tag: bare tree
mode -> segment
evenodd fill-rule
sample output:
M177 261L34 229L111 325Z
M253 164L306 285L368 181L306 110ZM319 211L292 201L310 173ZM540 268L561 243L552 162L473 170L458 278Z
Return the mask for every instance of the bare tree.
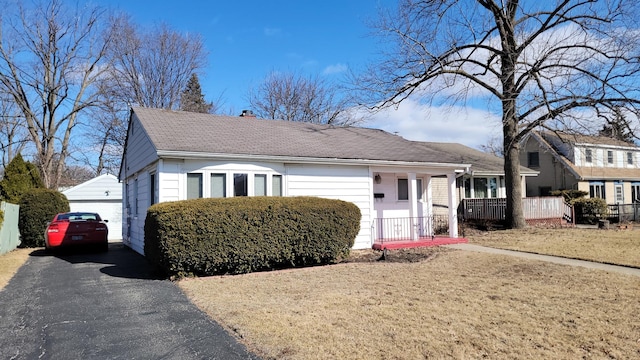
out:
M114 18L113 25L118 37L117 41L112 48L111 55L114 64L110 80L113 86L113 95L127 103L131 103L146 107L173 109L179 109L181 95L191 75L201 69L205 64L206 54L201 36L196 34L183 34L171 29L167 24L162 24L149 31L142 31L131 23L128 17Z
M290 73L271 72L261 84L249 92L248 99L252 109L258 117L290 121L307 122L321 124L329 124L343 126L355 124L360 121L348 111L349 107L345 97L341 97L336 89L317 77L305 77Z
M60 0L52 0L48 2L35 3L33 7L27 9L21 1L17 5L15 14L4 13L0 23L2 34L0 41L0 86L14 101L24 119L30 137L36 149L36 162L46 188L57 188L64 169L72 132L82 111L96 104L97 94L91 87L107 68L104 63L106 51L111 42L111 34L101 28L102 12L97 8L82 7L68 10Z
M374 26L387 44L387 51L357 79L359 88L364 91L366 103L375 109L396 105L411 96L420 96L427 100L451 103L458 101L483 102L501 113L505 162L505 176L507 199L507 226L514 228L525 227L521 203L522 191L520 183L519 160L520 140L530 131L546 123L595 121L597 114L614 114L611 110L617 107L637 116L640 65L639 40L640 33L637 29L638 2L634 0L580 1L470 0L401 0L396 11L383 13Z
M13 157L22 152L29 141L29 136L23 123L23 119L12 100L0 95L0 151L2 151L2 168L6 167Z

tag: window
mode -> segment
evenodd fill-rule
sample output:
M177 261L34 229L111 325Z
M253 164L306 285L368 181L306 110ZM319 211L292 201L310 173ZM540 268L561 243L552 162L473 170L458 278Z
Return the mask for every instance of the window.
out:
M607 158L608 164L612 164L614 163L613 152L614 151L607 151Z
M633 182L631 184L632 202L635 203L640 203L640 182Z
M465 178L464 183L465 198L471 198L471 179L469 178Z
M473 180L474 194L474 198L488 198L487 185L487 178L474 178Z
M255 175L254 176L254 196L265 196L268 194L266 193L267 187L267 182L266 180L267 178L265 174L257 174Z
M272 178L272 196L282 196L282 176L280 175L273 175Z
M212 198L221 198L226 197L226 174L222 173L211 173L210 193Z
M408 179L398 179L398 200L405 201L409 200L408 183ZM416 196L418 200L422 200L423 191L422 184L422 179L416 179Z
M150 205L152 205L156 203L156 174L154 173L150 173L149 176L150 187L150 191L149 195Z
M187 199L191 199L202 198L202 173L187 173Z
M538 168L539 166L539 152L528 152L528 167L534 168Z
M244 173L246 174L234 174L234 196L248 196L248 174Z
M492 198L496 198L497 196L498 187L497 184L497 179L495 178L489 178L488 188L490 197Z
M539 188L539 196L551 196L551 194L552 188L548 186L542 186L540 187Z
M138 214L138 180L136 179L134 180L133 197L133 214L136 215Z
M627 152L627 164L632 165L633 165L633 153L631 152Z
M589 187L589 191L591 199L592 198L605 198L605 189L604 182L590 182Z
M590 149L586 149L585 152L585 162L587 163L591 163L592 161L592 150Z

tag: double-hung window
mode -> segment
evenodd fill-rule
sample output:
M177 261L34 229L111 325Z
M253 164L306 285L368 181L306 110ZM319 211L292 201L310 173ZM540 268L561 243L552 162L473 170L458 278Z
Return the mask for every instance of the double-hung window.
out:
M586 149L585 152L585 162L588 163L592 163L593 158L592 157L592 149Z
M234 196L248 196L248 174L244 173L237 173L233 175L234 179Z
M399 201L405 201L409 200L409 193L408 188L409 190L408 183L409 183L408 179L398 179L397 186L398 184L398 193L397 191ZM416 196L418 200L422 200L423 189L422 184L422 179L418 178L416 180Z
M226 173L212 173L210 180L210 196L213 198L221 198L226 197Z
M187 199L194 199L203 197L202 183L203 181L201 173L187 173Z
M533 168L537 168L540 166L539 161L539 152L528 152L528 167Z
M590 197L593 198L605 198L605 186L604 182L594 181L593 181L589 183L589 189Z

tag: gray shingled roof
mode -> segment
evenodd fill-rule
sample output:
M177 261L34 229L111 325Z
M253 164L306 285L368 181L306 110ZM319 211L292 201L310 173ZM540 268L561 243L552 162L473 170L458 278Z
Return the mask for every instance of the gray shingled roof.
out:
M243 117L225 116L135 107L133 111L159 152L166 151L187 152L209 154L225 154L344 159L374 160L450 164L470 164L457 154L435 147L426 147L423 143L411 141L381 130L356 127L339 127Z
M612 138L608 137L566 133L563 132L541 131L537 133L547 140L556 138L563 142L578 145L582 145L586 144L610 146L632 147L636 147L635 144L626 142Z
M450 154L456 162L464 163L472 165L471 170L474 173L499 174L504 174L504 159L491 154L474 149L458 143L424 142L420 142L421 145L427 148L437 151L445 152ZM520 170L521 174L538 174L538 171L533 170L523 166L520 166Z

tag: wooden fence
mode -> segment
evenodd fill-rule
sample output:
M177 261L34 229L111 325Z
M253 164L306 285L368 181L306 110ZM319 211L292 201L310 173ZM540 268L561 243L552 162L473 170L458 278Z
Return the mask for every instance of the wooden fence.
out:
M4 219L2 223L0 223L0 254L2 254L13 250L20 244L18 226L19 205L2 202L0 204L0 208L4 213Z
M529 223L556 221L559 223L570 222L574 221L573 207L565 202L563 197L529 197L522 199L523 212L525 219ZM461 205L461 209L460 217L466 220L504 220L506 209L506 198L492 198L490 199L463 199Z

